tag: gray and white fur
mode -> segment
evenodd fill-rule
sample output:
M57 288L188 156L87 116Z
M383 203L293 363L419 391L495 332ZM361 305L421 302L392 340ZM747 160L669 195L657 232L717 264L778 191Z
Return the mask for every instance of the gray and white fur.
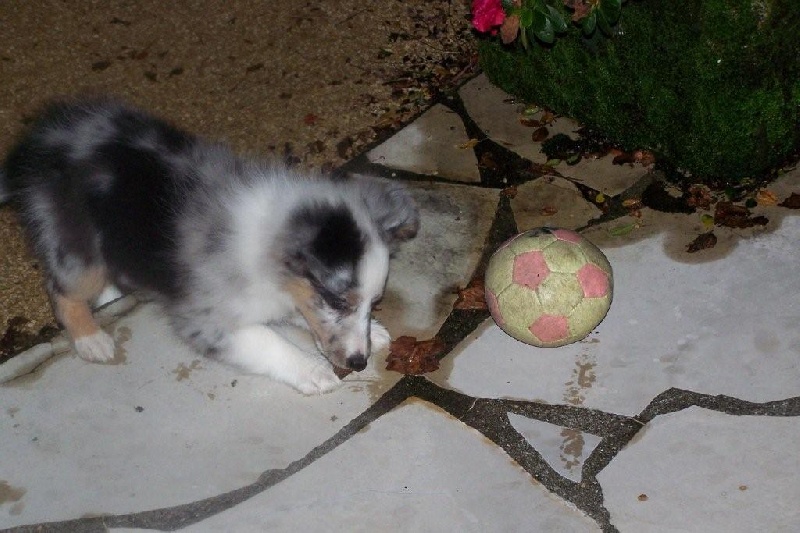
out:
M43 265L56 316L68 331L81 358L104 362L114 357L114 341L93 320L88 303L110 283L126 290L146 291L156 297L166 310L177 334L198 351L235 365L248 372L267 375L307 394L329 391L340 382L331 365L359 371L365 368L369 355L389 342L389 334L370 317L373 305L383 296L391 253L399 243L414 237L419 225L418 211L407 189L392 181L364 177L336 180L316 175L301 175L282 166L241 158L223 145L202 140L140 110L108 98L52 103L7 157L0 187L19 206L21 219L33 249ZM320 353L306 353L272 326L298 320L309 328Z

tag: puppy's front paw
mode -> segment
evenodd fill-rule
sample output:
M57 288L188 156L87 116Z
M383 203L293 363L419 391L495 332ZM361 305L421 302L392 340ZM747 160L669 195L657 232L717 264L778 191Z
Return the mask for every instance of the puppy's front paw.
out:
M114 359L115 349L115 343L112 337L103 331L99 329L96 333L80 337L74 340L74 346L79 356L83 359L90 362L108 362Z
M341 381L335 373L329 363L325 362L317 365L304 375L299 377L297 382L294 385L297 390L306 395L317 395L326 393L332 391L340 385Z
M372 319L371 324L370 335L371 349L371 353L374 354L379 352L387 348L391 342L391 335L385 327L376 320Z

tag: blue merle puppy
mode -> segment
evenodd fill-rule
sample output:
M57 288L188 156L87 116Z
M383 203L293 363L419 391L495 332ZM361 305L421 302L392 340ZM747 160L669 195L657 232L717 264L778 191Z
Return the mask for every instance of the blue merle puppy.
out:
M324 393L340 383L333 366L359 371L365 369L369 355L390 342L386 329L370 318L372 309L384 292L392 249L417 234L419 213L407 189L395 182L363 177L335 180L316 175L301 175L284 167L238 157L227 147L198 138L140 110L109 98L54 103L46 110L8 156L0 180L3 190L19 205L21 220L34 250L46 271L47 286L57 317L70 336L79 355L88 361L108 361L114 357L114 341L93 319L90 304L108 285L150 293L163 305L178 336L198 351L237 366L247 372L267 375L306 394ZM296 320L308 327L320 353L308 353L283 336L273 326Z

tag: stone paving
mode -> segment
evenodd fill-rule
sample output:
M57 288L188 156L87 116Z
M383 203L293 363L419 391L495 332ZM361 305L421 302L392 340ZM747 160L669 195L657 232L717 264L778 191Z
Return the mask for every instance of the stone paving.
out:
M521 106L478 76L388 140L347 164L344 171L376 174L408 181L423 213L420 236L398 254L379 316L392 334L438 339L447 347L435 372L409 377L386 369L386 354L375 354L366 371L346 377L340 389L320 397L304 397L284 386L197 357L174 337L158 307L128 294L97 311L120 346L113 365L88 364L75 356L63 338L35 347L0 366L0 527L21 531L130 531L134 530L241 531L800 531L800 457L794 450L800 437L800 280L798 276L800 217L786 207L762 204L752 210L770 221L751 230L713 227L717 246L689 254L686 245L709 229L705 211L664 213L647 204L631 211L606 209L651 187L659 177L641 165L612 165L611 156L570 165L549 163L520 121ZM609 315L586 340L560 348L537 349L508 338L482 309L453 308L459 289L479 278L489 254L514 232L545 224L577 229L603 249L615 270L615 296ZM799 188L799 170L791 170L770 188L781 200ZM577 124L557 116L549 130L574 135ZM311 342L301 331L287 331L299 344Z

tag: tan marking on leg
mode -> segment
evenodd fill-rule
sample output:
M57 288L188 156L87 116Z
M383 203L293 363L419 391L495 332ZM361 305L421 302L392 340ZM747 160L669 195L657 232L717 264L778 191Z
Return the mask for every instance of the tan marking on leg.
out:
M71 299L88 301L96 297L102 292L105 287L107 282L105 269L102 267L94 267L86 270L76 282L73 286L69 287L68 295Z
M54 305L56 316L65 328L72 339L76 340L79 338L97 333L100 329L93 317L87 301L80 299L75 299L60 295L54 295Z

